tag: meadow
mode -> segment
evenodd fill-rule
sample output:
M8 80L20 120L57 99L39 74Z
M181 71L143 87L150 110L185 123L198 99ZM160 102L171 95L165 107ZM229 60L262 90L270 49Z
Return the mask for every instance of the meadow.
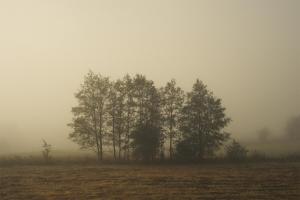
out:
M275 162L270 162L266 163L222 164L174 165L166 165L124 164L75 164L65 165L61 164L57 165L24 165L4 166L0 167L0 200L6 200L10 199L19 200L24 200L28 199L35 200L65 200L70 199L74 200L78 199L82 200L103 199L229 199L260 199L281 200L283 199L296 200L300 199L300 162L287 162L283 163Z

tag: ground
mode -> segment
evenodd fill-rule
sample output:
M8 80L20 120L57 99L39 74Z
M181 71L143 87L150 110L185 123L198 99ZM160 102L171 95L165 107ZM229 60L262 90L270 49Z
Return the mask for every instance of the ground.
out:
M61 200L68 199L72 200L113 199L210 199L226 199L230 200L239 199L245 200L250 199L266 199L275 200L277 199L300 200L300 163L262 163L258 164L213 164L191 165L151 165L98 165L34 166L0 167L0 200L24 200L28 199L33 200L50 200L54 199Z

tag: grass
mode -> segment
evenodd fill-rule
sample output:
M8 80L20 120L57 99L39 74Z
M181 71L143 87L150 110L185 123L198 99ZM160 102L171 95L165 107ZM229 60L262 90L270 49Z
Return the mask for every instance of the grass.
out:
M30 199L34 200L47 199L57 199L61 200L70 199L74 200L79 199L180 199L287 199L300 199L300 162L274 163L242 164L237 165L229 164L182 165L139 165L135 164L127 165L96 165L94 164L82 165L24 166L0 167L0 200L15 199Z

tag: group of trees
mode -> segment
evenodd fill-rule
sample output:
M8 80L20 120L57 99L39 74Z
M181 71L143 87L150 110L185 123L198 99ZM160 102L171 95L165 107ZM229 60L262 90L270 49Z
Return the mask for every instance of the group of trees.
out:
M85 149L91 149L96 152L99 160L103 159L104 152L112 152L112 155L115 160L127 160L132 159L145 160L164 159L167 152L169 159L179 158L182 159L202 159L213 154L229 137L228 133L223 132L223 128L227 126L230 120L225 114L225 109L222 105L220 99L215 97L200 80L196 80L191 91L186 93L177 85L175 80L171 80L163 88L157 88L153 81L149 80L144 76L138 74L132 77L128 75L119 80L112 81L108 78L90 71L85 77L83 83L75 96L78 101L78 105L72 108L73 117L72 122L68 125L73 129L68 137Z

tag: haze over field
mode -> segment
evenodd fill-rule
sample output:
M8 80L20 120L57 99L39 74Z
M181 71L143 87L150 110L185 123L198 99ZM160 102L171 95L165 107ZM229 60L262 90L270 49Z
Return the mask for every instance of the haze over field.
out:
M235 138L242 139L256 138L256 131L268 126L274 135L282 135L288 118L300 115L300 24L300 2L296 0L276 0L228 1L168 0L142 1L138 0L120 1L38 0L19 1L15 0L0 0L0 7L0 98L0 153L28 152L40 150L42 138L46 139L55 149L72 150L79 148L67 139L70 129L66 126L71 120L71 107L77 104L74 95L89 69L114 79L121 78L126 74L142 73L155 82L159 88L172 78L176 79L178 83L185 91L189 91L196 78L202 80L215 95L223 99L223 104L227 109L227 113L233 120L227 129Z

